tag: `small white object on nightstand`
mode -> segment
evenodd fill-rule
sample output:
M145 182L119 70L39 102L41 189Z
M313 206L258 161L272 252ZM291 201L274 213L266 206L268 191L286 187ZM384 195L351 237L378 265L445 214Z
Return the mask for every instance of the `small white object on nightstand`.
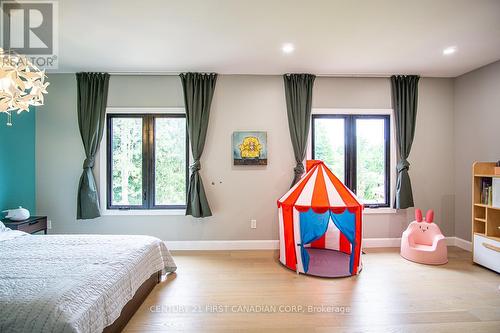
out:
M7 214L6 218L10 219L12 221L22 221L27 219L31 216L28 210L19 206L19 208L17 209L13 209L2 211Z

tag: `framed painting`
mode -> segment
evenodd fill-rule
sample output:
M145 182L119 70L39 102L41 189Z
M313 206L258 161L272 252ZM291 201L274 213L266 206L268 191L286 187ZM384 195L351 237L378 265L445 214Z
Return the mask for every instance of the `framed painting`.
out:
M236 165L267 165L267 132L261 131L234 131L232 138L233 164Z

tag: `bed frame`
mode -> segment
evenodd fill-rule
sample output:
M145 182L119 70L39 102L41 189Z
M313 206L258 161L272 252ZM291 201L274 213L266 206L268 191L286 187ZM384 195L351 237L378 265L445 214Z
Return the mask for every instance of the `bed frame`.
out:
M158 271L145 281L138 289L131 300L125 305L121 312L120 316L110 325L106 327L103 331L105 333L110 333L121 332L125 327L130 319L142 304L146 298L150 293L155 286L157 284L161 282L161 271Z

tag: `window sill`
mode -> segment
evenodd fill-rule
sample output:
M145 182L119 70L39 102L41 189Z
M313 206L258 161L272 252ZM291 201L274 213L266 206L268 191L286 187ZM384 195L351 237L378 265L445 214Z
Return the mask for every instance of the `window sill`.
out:
M152 209L150 210L146 209L124 210L109 210L105 209L107 210L102 210L101 215L104 216L185 216L185 209Z
M363 210L363 213L367 215L384 214L396 214L397 212L397 210L392 208L367 208Z

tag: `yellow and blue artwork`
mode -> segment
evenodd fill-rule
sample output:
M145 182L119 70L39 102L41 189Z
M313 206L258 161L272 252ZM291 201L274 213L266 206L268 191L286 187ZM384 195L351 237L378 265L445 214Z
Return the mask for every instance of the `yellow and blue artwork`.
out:
M261 131L234 131L232 140L233 160L234 165L267 165L267 132Z

